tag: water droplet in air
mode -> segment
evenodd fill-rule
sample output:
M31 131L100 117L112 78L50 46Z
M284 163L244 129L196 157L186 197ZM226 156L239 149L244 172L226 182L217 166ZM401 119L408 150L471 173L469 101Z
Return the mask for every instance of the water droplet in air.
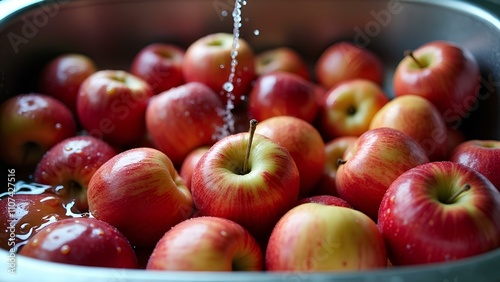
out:
M223 86L224 90L228 92L229 92L233 91L234 87L234 85L230 82L226 82Z

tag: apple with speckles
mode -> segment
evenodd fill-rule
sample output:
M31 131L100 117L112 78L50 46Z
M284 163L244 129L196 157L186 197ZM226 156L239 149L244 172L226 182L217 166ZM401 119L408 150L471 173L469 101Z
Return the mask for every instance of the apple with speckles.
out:
M402 174L391 184L382 200L378 217L378 226L386 241L389 259L393 265L411 265L453 261L481 254L500 247L500 193L487 178L474 170L463 165L446 161L423 164L409 170Z

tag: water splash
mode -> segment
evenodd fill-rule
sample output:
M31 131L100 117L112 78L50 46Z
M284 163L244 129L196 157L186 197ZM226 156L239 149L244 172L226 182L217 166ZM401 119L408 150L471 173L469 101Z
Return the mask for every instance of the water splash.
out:
M235 129L235 124L234 117L232 111L234 108L234 101L236 98L232 92L234 89L236 70L238 63L237 57L238 55L240 33L240 29L242 25L242 6L246 5L248 1L242 0L235 0L235 4L234 9L232 13L233 21L233 40L231 52L231 56L230 73L228 79L228 81L223 84L223 90L226 91L227 103L224 112L220 114L223 116L224 124L223 128L217 130L215 138L219 139L232 133Z

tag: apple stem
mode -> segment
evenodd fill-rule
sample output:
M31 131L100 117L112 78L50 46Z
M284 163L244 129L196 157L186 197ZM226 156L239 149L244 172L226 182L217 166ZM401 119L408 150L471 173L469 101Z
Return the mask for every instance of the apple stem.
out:
M244 174L248 173L248 162L251 150L251 148L256 127L258 123L256 119L251 119L250 121L249 136L249 140L247 149L243 166L243 172Z
M337 165L342 165L347 163L347 160L344 160L340 158L337 160Z
M462 194L462 193L471 189L471 185L467 183L454 193L446 202L446 204L451 204L455 201L458 196Z
M408 56L413 59L416 64L417 64L419 68L424 68L424 65L418 60L416 58L413 54L413 51L409 50L407 50L404 52L405 56Z

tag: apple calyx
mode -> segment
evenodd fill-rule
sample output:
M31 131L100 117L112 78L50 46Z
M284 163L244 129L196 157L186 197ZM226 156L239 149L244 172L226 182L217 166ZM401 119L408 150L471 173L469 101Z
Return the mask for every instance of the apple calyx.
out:
M344 160L340 158L337 160L337 165L342 165L347 163L347 160Z
M254 134L258 123L256 119L251 119L249 123L250 123L249 134L249 140L247 149L243 166L243 169L241 173L242 175L248 173L248 162L251 150L252 143Z
M413 51L411 50L406 50L404 53L404 55L409 57L413 59L413 60L417 65L420 68L425 68L424 64L423 64L418 60L416 58L413 54Z
M452 195L445 203L446 204L452 204L456 199L456 198L464 192L465 192L471 189L471 185L467 183L463 186Z

